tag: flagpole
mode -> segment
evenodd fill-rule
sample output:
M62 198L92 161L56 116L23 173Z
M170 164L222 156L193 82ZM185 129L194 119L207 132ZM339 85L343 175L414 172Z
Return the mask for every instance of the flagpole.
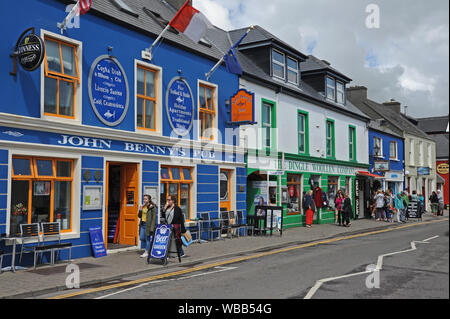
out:
M148 54L148 59L151 60L152 60L152 50L162 37L165 32L170 28L171 24L178 16L184 8L188 5L189 1L190 0L186 0L186 1L183 5L174 16L163 30L149 48L145 50Z
M77 2L69 13L63 21L62 23L57 23L57 27L60 28L61 35L63 32L66 28L66 25L68 21L70 21L74 15L75 16L78 11L79 13L79 0Z
M209 79L212 74L219 66L223 61L225 56L237 46L247 35L250 31L254 29L254 25L250 26L241 38L230 48L227 52L214 66L209 72L205 74L206 79L209 80Z

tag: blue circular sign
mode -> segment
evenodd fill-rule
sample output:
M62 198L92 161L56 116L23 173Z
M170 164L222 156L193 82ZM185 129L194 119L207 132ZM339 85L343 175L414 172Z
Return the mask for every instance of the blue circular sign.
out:
M88 80L88 88L90 101L94 111L98 118L105 124L109 126L115 126L122 122L127 112L129 101L129 91L128 82L124 70L118 61L114 58L107 55L104 55L97 58L94 62L91 68Z
M187 82L183 78L177 77L171 80L168 87L166 95L166 109L170 125L175 133L180 136L184 136L188 134L191 129L193 123L194 109L194 102L192 92Z

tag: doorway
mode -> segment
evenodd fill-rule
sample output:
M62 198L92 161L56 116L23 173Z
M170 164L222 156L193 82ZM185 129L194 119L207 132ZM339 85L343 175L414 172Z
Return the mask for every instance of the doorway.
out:
M106 249L113 249L126 248L132 246L137 246L138 240L138 217L137 217L139 201L138 200L138 178L139 168L138 164L126 163L121 163L107 162L106 183L107 183L106 202L107 204L105 230L107 239L105 242Z
M230 211L231 209L231 176L232 172L231 170L221 169L220 172L220 210L223 211Z

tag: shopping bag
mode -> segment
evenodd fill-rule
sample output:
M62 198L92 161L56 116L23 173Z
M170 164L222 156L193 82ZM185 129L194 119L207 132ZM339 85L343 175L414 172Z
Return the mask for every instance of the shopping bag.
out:
M184 236L187 242L188 242L192 240L192 237L189 231L187 230L186 232L182 234L183 238Z

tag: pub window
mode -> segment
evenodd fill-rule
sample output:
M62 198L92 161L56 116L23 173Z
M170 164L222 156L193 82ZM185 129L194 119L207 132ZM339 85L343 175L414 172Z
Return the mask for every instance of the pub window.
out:
M137 107L136 114L136 124L139 129L153 131L157 131L157 85L158 71L138 65L137 68L137 82L136 86L137 90L137 99L136 103Z
M45 222L60 222L62 232L71 232L72 224L73 164L73 160L62 159L27 157L21 157L15 156L12 160L11 212L10 221L10 234L12 235L20 233L20 224L38 223Z
M163 207L167 201L168 195L175 195L177 198L177 204L180 208L185 217L186 221L190 220L190 212L191 194L192 182L193 184L191 168L181 167L165 166L161 168L160 197L161 208Z
M390 144L390 159L395 159L393 160L397 159L397 143L395 141L391 141Z
M214 138L213 129L214 131L214 124L216 113L215 88L200 83L199 88L199 117L201 124L201 130L200 135L201 139L213 140Z
M288 174L287 177L288 196L287 213L289 215L298 214L302 213L301 207L302 199L302 194L301 192L302 188L302 184L301 182L302 176L298 174Z
M45 36L45 54L44 65L45 69L44 86L44 115L73 119L75 118L76 110L75 110L77 94L80 82L80 78L78 60L78 46L73 44Z

